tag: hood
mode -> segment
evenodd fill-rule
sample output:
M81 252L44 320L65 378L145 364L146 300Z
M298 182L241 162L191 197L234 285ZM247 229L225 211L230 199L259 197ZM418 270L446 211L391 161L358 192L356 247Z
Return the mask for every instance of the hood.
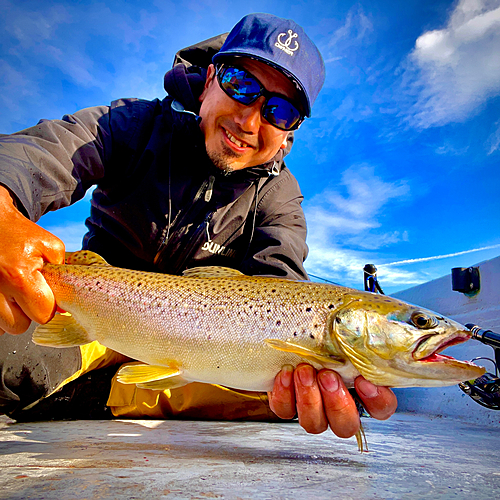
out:
M198 115L200 104L197 99L202 92L206 77L207 70L212 61L212 57L219 51L227 37L228 33L225 33L198 43L180 50L176 53L173 64L173 68L164 75L164 87L169 95L182 103L185 109L194 112Z
M208 67L212 62L212 57L219 51L229 33L225 33L180 50L176 53L173 64L173 68L164 75L164 88L170 97L180 102L186 111L198 114L200 109L199 97L203 91ZM267 164L246 169L247 173L252 173L257 176L268 175L272 174L277 175L284 166L283 159L290 152L294 138L294 133L290 132L287 139L288 143L286 149L280 149L276 155Z

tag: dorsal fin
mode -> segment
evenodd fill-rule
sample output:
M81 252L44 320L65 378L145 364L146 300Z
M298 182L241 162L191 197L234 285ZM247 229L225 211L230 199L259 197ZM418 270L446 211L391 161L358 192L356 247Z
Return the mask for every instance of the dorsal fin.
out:
M85 250L81 250L74 252L66 252L65 256L65 260L66 264L70 265L105 266L111 266L99 255L91 251Z
M211 266L209 267L196 267L185 270L182 274L183 276L191 278L211 278L234 277L242 277L246 275L237 270L231 268L215 266Z

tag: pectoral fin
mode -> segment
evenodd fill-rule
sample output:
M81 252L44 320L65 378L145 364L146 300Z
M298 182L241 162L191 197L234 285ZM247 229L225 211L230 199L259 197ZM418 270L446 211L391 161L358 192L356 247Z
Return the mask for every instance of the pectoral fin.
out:
M148 384L155 381L160 381L181 375L182 371L176 366L156 366L144 364L131 364L122 367L118 372L117 378L118 382L125 384ZM163 388L173 388L169 386Z
M342 335L336 332L335 337L341 349L346 355L355 368L366 378L372 383L380 385L387 385L384 377L384 373L376 366L366 354L354 348L346 341Z
M32 339L35 344L51 347L57 347L61 348L78 346L88 344L92 341L87 332L74 318L70 313L64 313L62 314L56 314L51 321L44 325L40 325L34 330Z
M272 348L282 351L296 354L308 360L315 361L323 365L333 365L342 366L345 362L340 358L335 356L331 356L323 352L304 347L293 343L276 339L265 339L265 342Z

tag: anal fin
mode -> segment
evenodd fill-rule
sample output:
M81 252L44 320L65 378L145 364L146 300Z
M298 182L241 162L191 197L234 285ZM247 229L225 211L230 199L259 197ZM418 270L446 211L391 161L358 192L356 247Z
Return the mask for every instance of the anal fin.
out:
M181 375L183 373L178 366L171 365L169 366L159 366L149 365L141 363L129 364L124 366L118 371L117 378L118 382L125 384L149 384L156 381L160 381Z
M169 391L176 388L182 387L186 385L191 382L180 376L171 376L173 377L156 380L150 382L146 382L138 383L136 387L143 389Z

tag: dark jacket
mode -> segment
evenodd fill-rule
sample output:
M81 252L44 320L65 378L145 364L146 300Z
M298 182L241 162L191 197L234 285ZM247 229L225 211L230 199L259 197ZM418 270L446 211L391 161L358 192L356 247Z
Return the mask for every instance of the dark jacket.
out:
M0 137L0 184L7 186L17 198L19 208L34 222L47 211L59 209L81 199L89 188L95 184L83 247L98 252L112 264L122 267L176 273L198 265L221 265L236 268L249 275L268 275L299 279L308 279L302 264L307 254L305 221L301 207L302 195L295 179L283 162L283 157L288 151L280 151L269 164L225 174L213 166L206 153L203 135L198 125L199 97L205 78L205 69L187 64L185 58L194 55L197 63L199 52L190 48L175 62L181 62L165 75L165 87L169 95L165 99L149 101L130 99L114 101L110 106L88 108L56 120L42 120L36 126L11 135Z

